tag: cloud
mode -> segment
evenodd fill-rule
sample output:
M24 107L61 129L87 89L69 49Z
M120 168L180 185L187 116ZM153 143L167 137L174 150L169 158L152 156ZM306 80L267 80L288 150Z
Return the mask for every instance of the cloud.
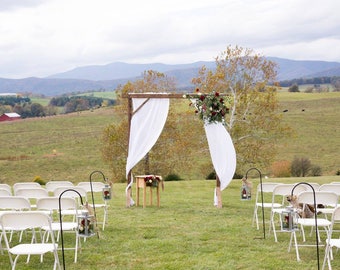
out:
M336 49L339 44L340 21L337 14L340 7L340 2L336 0L325 0L321 3L307 0L279 0L275 1L263 0L256 1L250 0L177 0L169 1L147 0L143 1L135 0L116 1L106 0L54 0L6 1L0 0L0 77L19 78L30 76L47 76L51 74L68 70L78 66L97 64L105 64L116 61L133 62L144 62L184 63L205 60L212 60L230 44L254 49L262 54L293 59L313 59L335 61L340 61L340 56Z

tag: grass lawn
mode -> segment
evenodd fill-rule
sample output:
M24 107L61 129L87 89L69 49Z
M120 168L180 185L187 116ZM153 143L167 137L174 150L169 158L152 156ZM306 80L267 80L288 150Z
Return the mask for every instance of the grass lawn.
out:
M221 269L317 269L316 247L304 247L300 248L301 263L296 261L295 249L287 253L290 234L286 233L278 233L278 243L274 242L273 235L268 233L268 225L266 225L266 239L261 239L263 235L262 227L258 230L252 226L252 220L255 198L249 201L240 201L240 180L235 180L222 192L223 208L219 210L213 206L213 192L215 181L197 180L191 181L165 182L165 191L161 193L161 207L154 206L125 208L125 184L113 184L114 195L110 203L109 222L104 231L100 231L100 238L92 237L82 244L82 249L78 256L78 263L73 263L73 251L65 250L66 269L80 269L84 270L103 269L135 270L150 269L209 269L214 270ZM26 258L19 259L18 269L52 269L52 256L45 256L44 263L40 264L38 258L32 258L29 264L25 264ZM340 181L340 175L331 177L303 178L290 178L270 179L270 181L277 182L291 183L303 181L316 182L320 184L335 181ZM9 269L9 260L6 253L0 257L0 269ZM334 269L340 267L340 254L334 253L335 258L332 264ZM324 248L320 245L320 268L324 255ZM314 233L307 241L315 243ZM256 187L259 181L255 177L252 184ZM70 243L70 239L65 235L65 245ZM266 211L265 216L266 220L270 217ZM97 215L100 219L101 213L98 209ZM135 199L135 186L133 186L133 194ZM323 240L326 234L321 233Z

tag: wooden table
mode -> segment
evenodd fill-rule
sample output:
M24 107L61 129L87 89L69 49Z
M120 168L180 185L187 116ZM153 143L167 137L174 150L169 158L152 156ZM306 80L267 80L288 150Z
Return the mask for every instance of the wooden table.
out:
M156 187L150 186L149 185L150 195L149 201L150 199L150 205L154 204L153 203L152 201L153 193L153 189L156 188L157 200L157 206L160 207L160 195L159 188L161 184L163 185L162 181L162 177L157 175L137 175L139 176L135 176L136 186L136 205L139 206L139 192L142 187L143 191L143 208L145 208L146 204L146 190L148 186L147 185L145 180L147 176L148 177L152 176L157 178L161 180L159 182L158 180L158 185Z

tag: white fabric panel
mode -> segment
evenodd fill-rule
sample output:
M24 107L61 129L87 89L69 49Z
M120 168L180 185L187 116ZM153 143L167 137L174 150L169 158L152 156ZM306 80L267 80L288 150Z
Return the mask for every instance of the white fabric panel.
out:
M133 106L133 111L139 110L132 116L131 122L128 155L126 167L126 178L129 172L151 149L158 139L164 127L167 118L169 107L169 99L165 98L150 98L143 106L142 104L148 99L142 98L132 98ZM139 107L142 105L141 109Z
M232 179L236 169L236 154L235 149L233 143L229 134L225 128L222 123L213 123L209 124L204 125L209 147L211 157L214 168L220 180L221 184L221 191L226 188Z

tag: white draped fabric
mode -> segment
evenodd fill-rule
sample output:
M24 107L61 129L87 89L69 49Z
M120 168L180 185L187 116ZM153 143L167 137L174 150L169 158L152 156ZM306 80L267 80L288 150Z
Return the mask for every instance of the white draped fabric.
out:
M151 149L158 139L164 127L167 118L169 107L169 99L165 98L152 98L148 99L142 98L132 98L133 106L133 111L134 113L131 120L129 143L128 155L126 167L126 178L129 172Z
M214 168L219 179L221 184L221 190L225 189L228 185L232 179L236 169L236 154L234 146L230 136L226 129L222 123L212 123L204 125L209 147L211 157Z

